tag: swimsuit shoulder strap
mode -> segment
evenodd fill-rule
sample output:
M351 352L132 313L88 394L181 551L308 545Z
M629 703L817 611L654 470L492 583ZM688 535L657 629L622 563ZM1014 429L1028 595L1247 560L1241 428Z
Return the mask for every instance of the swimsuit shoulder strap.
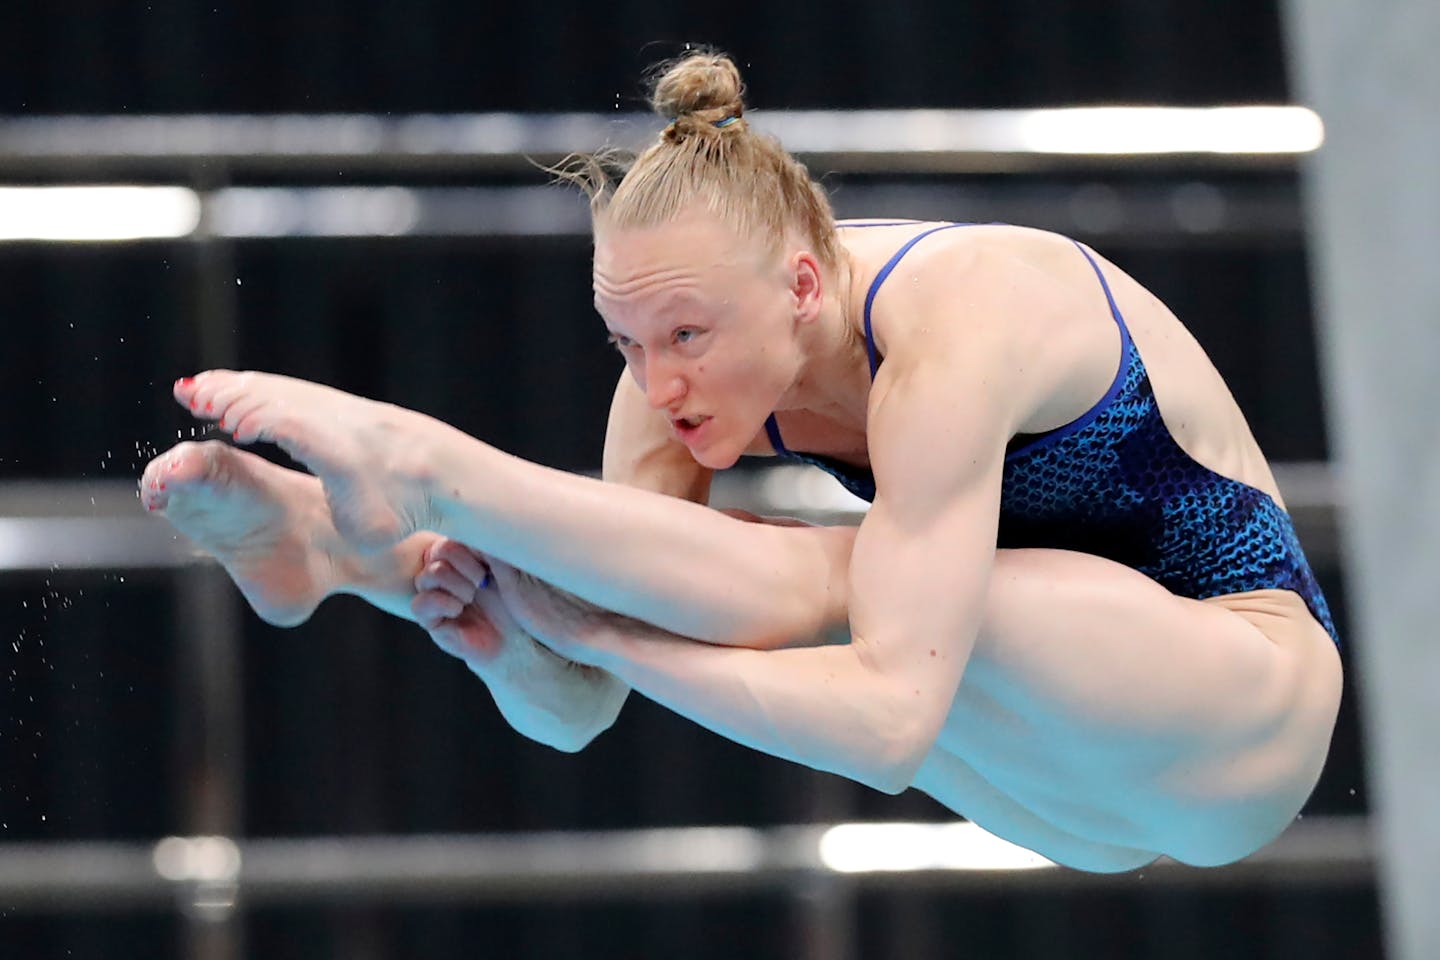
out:
M1113 318L1118 325L1122 340L1122 358L1127 355L1131 344L1130 335L1122 314L1114 298L1110 287L1097 262L1085 246L1078 241L1072 241L1089 263L1097 276L1104 292Z
M878 273L868 289L864 305L864 325L870 369L872 381L878 370L879 358L874 342L871 313L874 300L884 282L906 254L920 241L934 233L953 228L974 225L967 223L947 223L921 232L905 243L886 263Z

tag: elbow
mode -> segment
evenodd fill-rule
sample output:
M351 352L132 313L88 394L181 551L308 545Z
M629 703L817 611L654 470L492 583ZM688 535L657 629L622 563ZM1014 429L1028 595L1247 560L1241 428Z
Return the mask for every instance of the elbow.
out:
M518 729L522 734L535 741L563 753L572 754L580 752L611 725L607 723L602 725L579 726L575 725L548 725L542 729Z
M912 787L931 745L923 742L918 738L906 738L895 741L887 751L886 761L869 775L867 785L880 792L891 795L897 795Z
M560 736L552 736L538 741L562 753L573 754L580 752L592 741L599 731L582 736L575 736L566 731Z
M880 792L896 795L912 786L923 764L934 748L949 712L953 694L942 696L942 691L934 686L927 687L927 678L900 676L883 671L867 660L865 642L858 639L852 648L870 676L865 726L869 733L869 749L860 752L868 759L864 775L854 778Z
M548 735L542 742L563 753L577 753L614 724L628 696L630 688L613 677L594 671L591 675L597 678L591 691L595 694L591 710L586 715L563 722L552 724ZM586 671L591 668L578 668Z
M877 746L867 770L856 779L875 790L890 795L898 795L912 786L924 761L934 747L939 727L910 720L891 723L880 729L888 729L888 733Z

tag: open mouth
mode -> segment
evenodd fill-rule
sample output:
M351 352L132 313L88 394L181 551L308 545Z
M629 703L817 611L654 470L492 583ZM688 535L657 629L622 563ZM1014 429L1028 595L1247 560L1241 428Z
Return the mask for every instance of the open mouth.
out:
M687 417L679 418L674 418L672 422L677 430L683 434L690 433L696 431L712 418L708 416L699 415Z

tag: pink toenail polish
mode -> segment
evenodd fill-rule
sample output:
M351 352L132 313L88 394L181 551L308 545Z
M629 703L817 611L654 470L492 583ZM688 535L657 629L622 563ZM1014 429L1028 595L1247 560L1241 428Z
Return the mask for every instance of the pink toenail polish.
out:
M213 402L207 402L204 409L206 414L213 413Z

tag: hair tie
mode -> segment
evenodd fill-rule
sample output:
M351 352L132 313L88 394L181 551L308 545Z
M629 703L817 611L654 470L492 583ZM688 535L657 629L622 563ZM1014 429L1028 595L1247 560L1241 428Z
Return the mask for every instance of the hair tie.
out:
M713 126L719 129L722 129L736 122L740 119L738 116L729 116L713 123Z

